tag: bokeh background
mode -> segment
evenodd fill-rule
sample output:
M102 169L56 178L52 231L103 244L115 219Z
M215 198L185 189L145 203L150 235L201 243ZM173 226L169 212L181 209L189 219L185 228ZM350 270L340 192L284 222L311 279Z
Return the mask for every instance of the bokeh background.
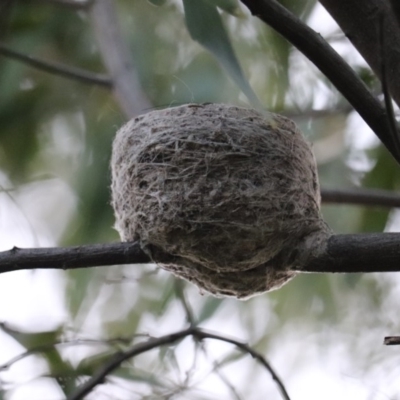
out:
M0 275L0 400L62 400L114 352L152 336L163 335L187 326L186 302L200 326L242 340L266 356L280 376L293 400L341 399L345 400L400 399L399 349L383 346L383 336L399 334L400 279L396 274L344 275L307 275L299 276L281 289L243 302L232 299L216 299L152 265L128 265L67 271L44 270L13 272ZM127 119L110 89L47 73L4 56L0 57L0 250L18 247L64 246L118 241L110 205L110 180L109 161L114 133ZM266 109L293 117L314 146L322 188L364 187L399 190L400 170L363 121L323 75L290 44L243 9L244 15L240 18L221 12L229 36L249 83ZM120 26L143 90L155 109L191 102L219 102L248 106L248 101L215 58L191 38L186 27L181 0L168 0L158 7L144 0L115 0ZM86 399L280 399L280 395L269 374L250 358L229 345L207 340L202 347L188 338L179 344L151 351L124 364ZM98 73L106 73L89 12L52 1L5 1L0 16L1 44L25 54ZM286 0L282 3L325 37L377 95L381 89L370 70L323 8L313 0ZM400 227L400 214L395 210L348 205L323 205L323 216L336 233L396 231Z

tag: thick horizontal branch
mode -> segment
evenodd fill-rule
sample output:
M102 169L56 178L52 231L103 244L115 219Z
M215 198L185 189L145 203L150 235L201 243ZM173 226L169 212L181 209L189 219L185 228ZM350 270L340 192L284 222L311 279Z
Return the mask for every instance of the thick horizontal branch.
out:
M400 233L378 233L374 234L364 234L334 235L328 240L326 248L316 257L309 261L300 272L343 273L392 272L400 271ZM0 253L0 273L29 269L71 269L120 264L135 264L150 263L150 259L141 249L137 242L103 244L61 248L47 248L25 249L15 248Z
M305 266L301 268L301 272L336 273L360 273L383 272L400 272L400 233L372 233L370 234L358 234L334 235L329 238L325 249Z
M86 84L93 84L102 86L108 88L112 88L112 83L110 79L104 75L92 73L79 68L67 66L63 64L41 60L35 57L18 52L7 47L0 43L0 55L16 60L43 71L70 79L76 80Z
M350 103L393 155L396 160L400 163L400 157L396 156L393 145L393 141L390 135L389 122L386 111L380 102L375 98L353 70L333 48L317 33L275 0L242 0L254 16L259 18L274 29L292 44L312 62L332 83L337 89Z
M400 337L398 336L389 336L384 338L384 344L387 345L400 345Z
M323 203L331 203L352 204L369 206L388 207L400 207L400 195L391 191L374 189L364 189L358 188L356 189L321 189L321 197Z
M41 248L29 249L14 248L8 251L0 252L0 273L29 269L72 269L114 265L121 264L138 264L151 262L149 258L141 249L137 242L100 244L70 247Z
M77 389L67 400L83 400L85 396L92 391L95 386L103 382L107 375L119 367L126 360L153 349L166 345L172 345L176 343L180 340L188 336L193 336L196 340L213 339L229 343L234 345L244 352L250 355L262 364L269 372L276 383L281 393L284 400L290 400L289 396L282 382L278 376L264 356L254 350L248 345L242 342L218 334L212 333L196 327L191 328L167 335L157 338L152 338L145 342L137 344L130 349L126 351L118 353L114 356L106 363L86 382Z

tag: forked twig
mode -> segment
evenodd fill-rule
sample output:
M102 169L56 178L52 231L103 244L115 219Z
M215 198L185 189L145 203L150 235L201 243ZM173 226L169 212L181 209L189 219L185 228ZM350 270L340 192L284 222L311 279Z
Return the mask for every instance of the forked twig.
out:
M95 74L79 68L64 65L60 63L47 61L42 60L30 55L27 55L11 49L0 43L0 55L16 60L43 71L70 79L76 80L86 84L93 84L108 88L112 88L112 82L108 77L102 74Z
M196 327L190 328L157 338L153 338L143 343L138 344L126 351L117 353L106 363L87 381L77 389L75 393L68 397L68 400L81 400L98 384L103 382L107 375L119 367L126 360L153 349L161 346L174 344L188 336L192 336L198 340L213 339L233 344L245 353L249 354L263 365L269 372L276 383L281 393L284 400L291 400L283 383L264 356L254 350L248 345L239 341L217 334L212 333Z
M184 285L185 285L184 281L176 279L174 283L175 287L175 293L181 303L185 313L187 323L189 323L191 327L194 327L196 323L196 319L193 313L192 308L185 294ZM232 399L241 400L241 398L237 392L235 388L231 383L225 376L220 369L220 366L216 360L211 360L213 367L213 371L221 380L226 386L231 393ZM205 346L200 342L196 342L196 350L199 346L205 356L209 359Z

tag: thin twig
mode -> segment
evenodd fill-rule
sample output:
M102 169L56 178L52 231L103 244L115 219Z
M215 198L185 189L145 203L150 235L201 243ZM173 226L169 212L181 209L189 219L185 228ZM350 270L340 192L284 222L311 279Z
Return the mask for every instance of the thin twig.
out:
M104 381L108 374L118 368L126 360L153 349L159 347L166 345L171 345L188 336L192 336L199 340L209 339L213 339L230 343L234 345L244 352L249 354L263 365L269 372L280 390L282 395L285 400L290 400L286 390L282 382L274 370L265 358L246 344L236 340L220 335L212 333L196 327L190 328L157 338L153 338L143 343L137 344L130 349L124 352L120 352L116 354L106 363L87 381L76 390L67 400L81 400L85 396L92 391L95 386Z
M201 349L203 353L207 358L209 360L210 360L213 365L213 369L212 369L211 373L216 373L217 375L226 386L231 393L232 397L232 399L241 400L241 397L237 391L235 387L229 380L221 370L222 368L221 363L216 360L213 359L208 355L207 350L204 345L201 343Z
M352 204L359 205L381 207L393 207L400 208L400 194L388 190L370 189L358 188L356 189L321 189L322 203Z
M274 29L291 43L311 61L324 74L355 109L380 139L392 154L395 159L400 162L399 158L391 147L392 141L389 131L387 115L386 111L379 101L375 98L353 70L343 59L323 38L275 0L241 0L248 7L253 15L259 18Z
M174 283L175 287L175 293L181 303L186 315L186 320L190 325L190 326L194 327L196 323L194 315L192 309L186 296L184 290L185 284L183 280L176 279ZM241 400L241 399L235 388L229 381L222 372L218 363L214 360L212 360L214 371L231 392L232 396L237 400ZM196 345L199 345L203 353L207 357L209 357L205 348L201 342L197 343L196 341Z
M109 78L102 74L95 74L79 68L64 65L60 63L41 60L35 57L21 53L11 49L0 43L0 55L16 60L33 67L46 72L67 78L79 81L86 84L93 84L108 88L112 88L112 83Z
M263 365L269 372L276 383L282 395L285 400L291 400L282 381L269 363L264 356L257 352L248 345L244 343L231 338L199 329L197 329L191 334L200 340L205 339L213 339L233 344L234 345L244 352L249 354Z
M381 13L379 21L379 35L380 51L380 55L381 77L382 89L384 96L384 101L388 117L389 132L392 138L393 148L396 153L399 158L400 156L400 140L397 122L394 111L391 97L389 88L387 72L386 63L386 53L387 53L386 49L385 30L384 26L385 20L384 14Z
M192 309L185 295L184 288L184 284L185 284L183 280L175 280L174 282L175 290L175 294L176 296L180 301L185 312L186 318L187 323L191 326L195 326L195 320Z
M68 397L68 400L82 400L95 386L104 381L108 374L116 369L126 360L155 348L166 345L171 345L187 336L192 334L192 328L188 329L184 330L157 338L152 338L145 342L137 344L130 349L124 352L118 352L106 363L94 373L92 377L77 389L75 393Z

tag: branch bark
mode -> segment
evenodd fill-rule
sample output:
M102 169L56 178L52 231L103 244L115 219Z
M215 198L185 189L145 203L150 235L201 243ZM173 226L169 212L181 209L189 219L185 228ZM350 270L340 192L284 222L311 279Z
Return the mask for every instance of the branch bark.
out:
M391 7L393 11L394 17L396 18L398 25L399 29L400 27L400 3L397 1L399 0L389 0Z
M400 207L400 195L396 193L387 190L371 189L358 188L356 189L321 189L321 197L323 203L348 204L383 207Z
M15 247L13 249L6 251L0 253L0 273L29 269L72 269L114 265L119 264L128 264L135 263L139 264L151 262L149 258L141 249L137 242L129 243L119 243L103 244L69 247L23 249Z
M1 43L0 44L0 55L13 59L43 71L70 79L76 80L86 84L94 84L108 88L111 88L112 84L111 80L106 76L102 74L98 74L82 69L65 65L60 63L41 60L33 56L21 53L9 48Z
M373 233L369 234L358 234L334 235L328 239L326 247L322 253L314 258L305 266L301 268L300 272L335 273L360 273L383 272L396 272L400 271L400 233Z
M398 78L398 68L400 64L400 29L393 11L388 0L320 0L321 3L335 20L348 38L363 57L378 77L381 78L380 61L379 20L382 13L385 15L385 39L388 50L385 62L387 65L387 74L390 91L397 104L400 105L400 81Z
M334 235L329 239L325 248L298 272L335 273L359 273L382 272L400 272L400 233L378 233L376 234L358 234ZM152 262L141 249L139 243L135 242L104 244L62 248L47 248L25 249L15 248L0 253L0 273L29 269L67 269L86 268L98 266L108 266L118 264L140 264Z
M254 16L259 18L274 29L291 43L309 59L332 83L349 102L385 145L396 160L400 163L400 157L396 156L393 145L393 141L390 135L389 122L386 111L382 105L372 94L351 68L340 56L323 38L275 0L242 0ZM393 64L388 64L390 69ZM360 2L360 6L365 2Z

